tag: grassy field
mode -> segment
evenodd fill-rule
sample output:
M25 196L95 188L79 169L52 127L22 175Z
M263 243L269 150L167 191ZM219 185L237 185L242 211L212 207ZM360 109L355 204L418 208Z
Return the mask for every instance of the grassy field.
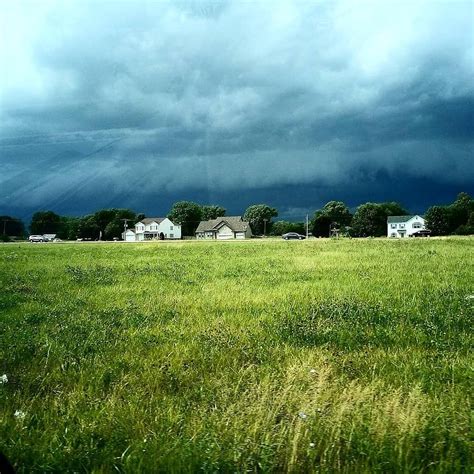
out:
M474 240L470 238L411 240L351 240L151 243L147 244L0 244L0 378L0 423L0 448L21 472L258 472L473 472L470 392L473 386Z

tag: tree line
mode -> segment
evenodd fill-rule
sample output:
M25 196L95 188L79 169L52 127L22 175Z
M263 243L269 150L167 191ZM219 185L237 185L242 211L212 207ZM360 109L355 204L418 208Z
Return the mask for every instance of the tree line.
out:
M359 237L378 237L387 235L387 218L391 216L410 215L409 211L397 202L372 203L368 202L358 206L353 215L342 201L330 201L321 209L315 212L311 222L311 233L317 237L326 237L331 234L331 229L335 229L340 233L350 236ZM430 206L424 215L426 228L430 230L432 235L436 236L453 235L474 235L474 200L469 194L461 192L452 204L444 206Z
M329 237L334 231L338 234L356 237L385 236L387 232L387 216L406 215L411 213L397 202L372 203L370 202L359 205L353 214L343 201L330 201L321 208L315 211L309 222L309 232L316 237ZM31 234L55 234L58 238L66 240L84 239L99 240L110 240L121 237L126 222L129 228L146 216L129 209L105 209L80 217L61 216L52 211L40 211L33 214L29 228ZM431 206L424 215L427 228L436 236L459 234L464 235L474 234L474 200L468 193L460 193L452 204L444 206ZM292 222L281 220L272 220L278 216L277 209L266 204L256 204L248 207L243 216L244 220L249 221L254 235L281 235L288 232L306 233L306 222ZM202 205L189 201L180 201L172 205L167 217L176 224L182 224L182 236L193 236L200 221L214 219L225 216L227 211L224 207L217 205ZM2 240L8 240L13 237L22 238L26 235L24 223L19 219L9 216L0 216L0 233Z

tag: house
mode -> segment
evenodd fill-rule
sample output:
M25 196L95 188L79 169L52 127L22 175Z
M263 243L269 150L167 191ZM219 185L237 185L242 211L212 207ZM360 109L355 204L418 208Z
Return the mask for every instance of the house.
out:
M402 216L388 216L387 221L387 236L394 238L400 238L409 237L418 232L426 230L425 221L423 217L419 215L406 215Z
M135 224L135 241L174 239L181 239L181 225L177 225L167 218L145 218Z
M136 240L136 236L135 231L131 229L127 229L127 231L122 233L122 239L127 242L135 242Z
M252 234L251 228L249 222L243 220L241 216L230 216L228 217L219 217L219 218L206 221L201 221L195 233L197 239L214 239L221 240L250 238Z

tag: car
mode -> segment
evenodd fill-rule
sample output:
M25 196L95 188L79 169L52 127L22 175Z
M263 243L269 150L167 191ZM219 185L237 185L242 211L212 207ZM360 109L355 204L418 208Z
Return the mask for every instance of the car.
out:
M282 235L282 238L285 240L302 240L306 238L306 237L295 232L289 232L287 233Z
M421 230L416 232L411 235L413 237L430 237L431 233L431 231L429 230Z
M30 235L28 239L30 243L31 242L43 242L44 240L44 236L42 235Z

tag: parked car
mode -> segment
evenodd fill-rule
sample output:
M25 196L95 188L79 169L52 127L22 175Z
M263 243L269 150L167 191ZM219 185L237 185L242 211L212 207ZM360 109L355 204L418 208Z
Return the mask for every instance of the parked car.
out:
M411 235L413 237L430 237L431 233L431 231L429 230L421 230L416 232Z
M306 238L306 237L295 232L289 232L287 233L282 235L282 238L286 240L302 240Z
M28 239L30 243L31 242L43 242L44 240L44 236L42 235L30 235Z

